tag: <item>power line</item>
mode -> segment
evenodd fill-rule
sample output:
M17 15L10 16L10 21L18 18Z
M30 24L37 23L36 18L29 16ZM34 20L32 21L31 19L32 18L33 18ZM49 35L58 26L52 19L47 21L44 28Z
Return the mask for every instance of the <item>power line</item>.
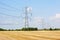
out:
M2 9L8 10L9 11L13 11L6 8L0 7Z
M21 10L16 8L15 8L6 4L2 2L0 2L0 4L4 5L8 7L12 8L16 10Z
M20 10L19 9L12 7L0 1L0 4L3 5L7 6L8 7L12 8L16 10ZM0 14L13 17L19 18L20 17L10 15L3 13L0 12ZM4 10L13 11L6 8L1 7L1 9L6 9Z
M3 9L9 11L14 11L14 12L18 11L19 12L18 10L12 10L2 7L0 7L0 9Z
M0 14L8 16L14 17L18 18L22 16L16 16L10 15L3 13L0 12ZM2 9L8 10L9 11L13 11L2 7L0 7Z
M19 18L21 17L15 16L14 16L3 13L0 12L0 14L12 17Z

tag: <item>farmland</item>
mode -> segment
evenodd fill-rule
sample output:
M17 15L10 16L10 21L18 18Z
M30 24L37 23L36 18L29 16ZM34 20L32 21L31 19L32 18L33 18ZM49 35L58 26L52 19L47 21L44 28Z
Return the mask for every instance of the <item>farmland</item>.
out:
M60 31L0 31L0 40L60 40Z

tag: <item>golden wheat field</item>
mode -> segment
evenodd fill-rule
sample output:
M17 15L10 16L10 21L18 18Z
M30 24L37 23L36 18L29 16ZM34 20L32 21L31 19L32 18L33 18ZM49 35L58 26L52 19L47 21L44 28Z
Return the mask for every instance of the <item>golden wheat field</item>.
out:
M0 31L0 40L60 40L60 31Z

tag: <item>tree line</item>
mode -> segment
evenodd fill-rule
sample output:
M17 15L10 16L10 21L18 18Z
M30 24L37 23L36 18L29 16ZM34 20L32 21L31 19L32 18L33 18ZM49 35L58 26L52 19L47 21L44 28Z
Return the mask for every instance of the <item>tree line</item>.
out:
M60 30L60 28L56 28L52 29L54 28L45 29L47 28L41 29L29 27L25 28L25 27L21 29L6 29L0 28L0 31L34 31L45 30L51 30L49 31L56 30Z
M6 29L0 28L0 31L37 31L39 29L37 28L27 27L26 29L25 27L21 29Z

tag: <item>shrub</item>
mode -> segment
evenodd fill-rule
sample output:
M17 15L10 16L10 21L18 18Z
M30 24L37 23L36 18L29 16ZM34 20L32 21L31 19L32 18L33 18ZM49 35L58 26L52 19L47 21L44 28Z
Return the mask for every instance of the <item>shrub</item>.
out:
M6 31L8 30L4 29L0 28L0 31Z
M49 30L53 30L51 27Z
M20 30L27 31L34 31L39 29L35 28L29 27L27 28L23 28Z

